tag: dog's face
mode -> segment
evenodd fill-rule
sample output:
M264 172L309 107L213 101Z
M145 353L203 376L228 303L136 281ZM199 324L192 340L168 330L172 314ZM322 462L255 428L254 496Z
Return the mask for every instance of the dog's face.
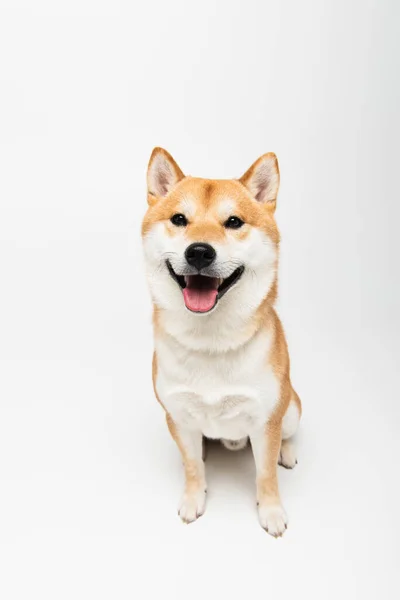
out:
M228 311L233 318L235 313L249 314L257 308L274 286L278 253L279 235L274 218L274 212L279 183L279 172L275 154L265 154L238 180L211 180L184 176L177 164L165 150L156 147L151 156L148 172L148 199L149 207L144 219L142 229L145 259L150 289L155 305L166 310L190 312L197 316Z

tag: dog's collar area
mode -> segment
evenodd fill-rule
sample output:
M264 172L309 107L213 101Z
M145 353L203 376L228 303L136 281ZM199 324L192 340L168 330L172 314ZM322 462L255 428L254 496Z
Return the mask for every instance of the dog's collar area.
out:
M244 266L240 266L231 273L231 275L224 279L219 279L201 274L190 275L188 276L178 275L174 270L170 262L166 261L167 268L171 276L176 282L182 290L185 290L184 295L186 307L193 312L209 312L224 295L240 278L244 271ZM198 302L201 295L205 295L206 290L214 291L214 300L207 304L202 305L201 301L197 306L196 301L193 308L190 302L188 304L188 297L193 296L196 291L198 292L197 298Z

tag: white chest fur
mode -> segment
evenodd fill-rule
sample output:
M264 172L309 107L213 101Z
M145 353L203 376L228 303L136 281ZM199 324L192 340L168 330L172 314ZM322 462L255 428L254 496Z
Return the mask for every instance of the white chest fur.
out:
M186 348L169 336L156 339L157 367L156 389L161 401L176 423L181 426L200 431L208 437L235 440L245 437L264 425L277 404L279 396L279 383L268 362L270 339L266 332L260 332L240 348L223 353L210 353Z

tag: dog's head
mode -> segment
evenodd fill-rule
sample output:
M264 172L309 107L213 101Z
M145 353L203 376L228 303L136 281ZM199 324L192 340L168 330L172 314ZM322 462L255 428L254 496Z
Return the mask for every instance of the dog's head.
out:
M148 209L142 225L145 258L150 289L155 305L160 308L173 310L190 311L196 315L205 315L227 311L250 315L269 294L274 295L279 238L279 234L274 218L274 213L279 184L279 172L276 156L270 152L259 158L239 180L212 180L185 176L172 157L163 149L155 148L151 156L148 169Z

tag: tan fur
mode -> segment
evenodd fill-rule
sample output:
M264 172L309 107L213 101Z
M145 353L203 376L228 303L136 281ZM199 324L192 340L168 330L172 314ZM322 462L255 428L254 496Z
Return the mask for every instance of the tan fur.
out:
M184 467L185 477L185 492L188 496L196 494L204 485L204 482L201 471L199 467L199 463L192 459L187 454L186 449L180 438L177 427L170 414L166 413L166 417L167 425L171 435L178 447L180 451Z
M196 213L193 219L189 221L186 233L189 240L204 241L222 241L226 235L235 235L240 239L249 231L249 227L258 227L267 233L275 243L279 243L279 233L274 219L272 206L255 203L242 183L234 180L212 180L190 177L184 177L166 197L157 198L150 194L148 196L149 207L142 224L142 236L146 234L156 222L163 222L167 232L171 235L178 234L177 228L170 223L170 219L173 214L180 212L180 203L186 199L194 199L196 206ZM245 221L246 225L241 229L227 231L224 227L224 220L219 217L217 209L219 201L226 198L232 198L236 205L235 215Z
M277 418L272 418L266 425L265 432L266 436L265 443L265 454L263 468L257 479L257 500L259 504L274 505L279 504L280 500L277 477L277 466L281 442L281 419Z
M257 481L257 496L259 504L274 505L280 503L277 476L277 464L281 445L285 444L281 434L282 420L292 399L296 403L301 415L301 405L299 397L292 387L289 374L290 364L287 345L282 325L279 318L272 305L275 300L276 288L271 297L263 303L259 310L258 316L266 329L273 332L273 338L272 347L268 359L281 384L279 402L274 413L265 427L266 440L263 470Z
M156 386L157 368L157 357L156 352L153 353L152 368L152 375L153 389L157 400L165 410L164 406L161 401L157 392Z

